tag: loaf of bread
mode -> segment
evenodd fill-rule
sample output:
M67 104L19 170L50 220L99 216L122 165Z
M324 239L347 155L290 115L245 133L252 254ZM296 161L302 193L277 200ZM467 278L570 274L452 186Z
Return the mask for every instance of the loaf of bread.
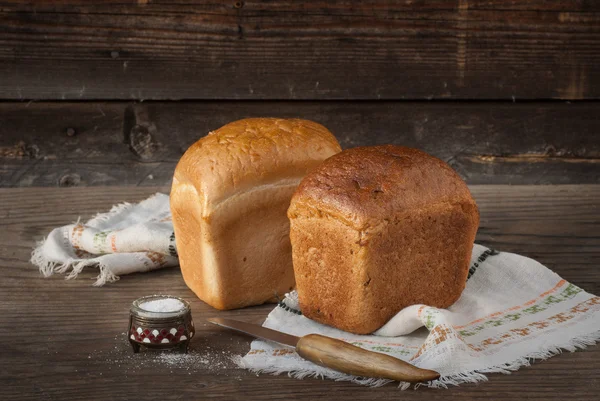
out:
M400 310L416 303L442 308L450 306L459 298L466 282L473 243L479 222L478 209L465 183L446 163L419 150L390 145L349 149L329 158L304 178L293 196L288 213L291 223L291 242L297 289L302 312L307 317L343 330L359 334L371 333L382 326Z
M293 193L301 179L325 159L341 150L334 136L324 126L310 121L294 119L254 118L230 123L200 139L187 150L176 167L171 192L171 208L176 241L182 274L187 285L201 300L218 309L230 309L260 304L281 297L294 286L294 280L289 233L289 221L286 214Z

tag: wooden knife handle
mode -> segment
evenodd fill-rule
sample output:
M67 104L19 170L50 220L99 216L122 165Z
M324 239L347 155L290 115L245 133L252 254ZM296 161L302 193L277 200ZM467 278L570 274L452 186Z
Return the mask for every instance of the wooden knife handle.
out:
M428 381L439 378L439 373L431 370L422 369L396 358L383 354L366 350L336 339L316 334L310 334L300 338L295 349L301 357L321 366L327 367L341 372L364 377L383 378L414 383Z

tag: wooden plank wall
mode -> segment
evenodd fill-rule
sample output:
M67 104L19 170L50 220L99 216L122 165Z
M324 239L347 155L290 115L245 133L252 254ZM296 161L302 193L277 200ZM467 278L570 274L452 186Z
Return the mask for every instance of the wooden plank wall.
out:
M600 182L600 2L583 0L541 1L468 0L360 1L151 1L0 1L0 186L168 185L176 161L190 144L211 130L233 119L254 116L302 117L317 120L332 129L344 147L385 143L395 143L419 147L451 163L469 183L551 184Z
M0 54L2 58L0 96L5 99L306 99L467 99L587 99L600 97L600 2L576 0L546 1L469 0L361 1L168 1L0 1Z
M519 104L495 102L469 103L345 101L325 102L310 101L294 102L215 102L147 102L135 104L120 102L0 103L0 113L4 121L0 128L3 186L146 185L165 185L169 183L176 163L186 148L206 133L236 119L264 115L308 118L324 124L336 135L344 148L362 145L393 143L421 148L449 162L471 184L495 183L536 184L581 182L599 183L600 152L598 106L592 102L568 104L544 103Z

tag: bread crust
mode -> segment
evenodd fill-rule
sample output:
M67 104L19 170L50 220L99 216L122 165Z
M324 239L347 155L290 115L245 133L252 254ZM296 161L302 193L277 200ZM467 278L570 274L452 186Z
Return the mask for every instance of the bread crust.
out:
M171 209L182 274L187 285L201 299L217 309L230 309L259 304L280 297L294 286L294 282L289 235L289 221L286 214L290 199L302 177L326 158L341 150L334 136L323 126L311 121L295 119L253 118L230 123L200 139L188 149L176 167L171 193Z
M291 223L292 252L301 309L307 317L353 333L363 334L375 331L406 306L424 304L442 308L448 307L458 299L465 285L473 243L479 222L479 212L466 184L446 163L419 150L390 145L349 149L331 157L305 177L294 194L288 213Z
M232 122L212 132L195 143L187 150L178 163L174 176L178 182L192 181L197 191L203 196L203 212L209 214L222 201L239 192L243 192L258 186L293 176L303 177L305 171L332 154L341 150L335 138L325 127L312 121L297 119L250 118Z

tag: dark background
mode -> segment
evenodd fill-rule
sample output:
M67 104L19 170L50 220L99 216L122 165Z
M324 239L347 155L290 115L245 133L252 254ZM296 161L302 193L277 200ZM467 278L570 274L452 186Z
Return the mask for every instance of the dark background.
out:
M235 119L253 116L305 117L326 125L345 147L389 143L419 147L449 162L471 184L501 183L528 184L600 183L600 1L464 1L261 1L69 1L0 1L0 187L120 185L168 185L177 161L187 147L209 131Z

